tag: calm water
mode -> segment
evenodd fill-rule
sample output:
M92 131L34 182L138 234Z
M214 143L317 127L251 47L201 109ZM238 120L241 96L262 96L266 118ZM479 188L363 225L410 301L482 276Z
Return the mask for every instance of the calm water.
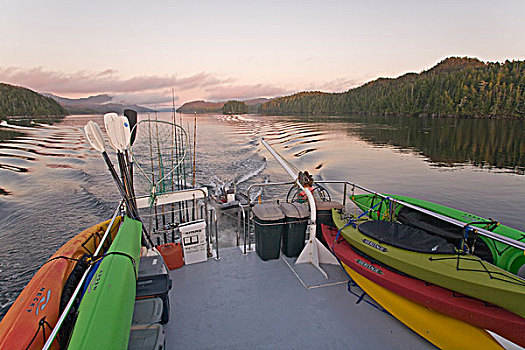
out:
M490 120L372 117L324 117L320 118L260 116L256 115L236 116L207 115L198 117L197 156L197 183L214 187L231 182L243 190L252 183L270 181L290 181L288 177L258 141L264 136L278 151L298 168L307 170L319 179L347 179L375 190L423 198L492 218L519 229L525 229L524 207L525 197L525 122L512 120ZM100 155L89 148L81 129L90 118L103 125L101 116L69 116L62 120L50 121L9 121L8 125L0 125L0 318L4 315L15 298L39 267L61 245L81 230L109 217L118 202L118 193ZM183 125L193 127L193 116L183 116ZM233 244L233 237L219 237L223 245ZM263 197L277 194L262 192ZM168 113L160 119L172 119ZM342 190L333 186L332 192Z

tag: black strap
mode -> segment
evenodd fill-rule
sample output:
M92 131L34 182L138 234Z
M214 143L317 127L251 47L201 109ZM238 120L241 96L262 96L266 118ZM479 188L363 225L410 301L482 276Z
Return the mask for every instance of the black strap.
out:
M129 258L133 266L133 270L135 275L135 280L139 280L138 279L136 268L136 262L134 258L128 254L126 253L120 252L114 251L116 252L110 252L104 255L103 259L104 258L110 255L119 255L124 256Z
M43 342L45 343L47 339L46 336L45 330L45 326L48 326L50 330L53 330L53 327L45 320L46 316L44 316L39 322L38 327L31 341L26 348L26 350L30 349L33 343L42 328Z

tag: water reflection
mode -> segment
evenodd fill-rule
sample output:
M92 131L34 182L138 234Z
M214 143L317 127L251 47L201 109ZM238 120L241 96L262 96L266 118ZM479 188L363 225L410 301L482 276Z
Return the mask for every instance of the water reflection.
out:
M334 128L343 129L349 134L356 135L367 142L379 147L389 146L403 151L408 150L422 154L432 165L447 167L470 165L486 169L504 169L519 174L525 174L525 121L513 119L475 119L441 118L395 117L361 116L349 116L347 117L309 118L309 121L334 123Z

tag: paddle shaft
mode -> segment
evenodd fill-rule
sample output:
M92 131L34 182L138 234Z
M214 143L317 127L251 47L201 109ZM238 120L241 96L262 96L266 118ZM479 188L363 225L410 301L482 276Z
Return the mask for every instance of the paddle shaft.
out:
M106 152L104 151L102 154L104 159L113 178L116 183L121 195L124 199L126 206L129 210L132 218L141 222L142 224L142 221L139 216L136 208L133 202L129 198L119 177L115 170L113 165ZM143 235L143 242L147 249L154 245L144 225L142 225Z

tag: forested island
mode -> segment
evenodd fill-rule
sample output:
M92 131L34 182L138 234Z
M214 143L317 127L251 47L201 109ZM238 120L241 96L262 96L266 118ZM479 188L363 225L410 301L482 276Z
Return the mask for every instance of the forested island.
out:
M49 97L46 97L34 91L25 88L2 83L0 83L0 118L4 118L8 116L54 116L65 115L66 111L53 99Z
M261 105L259 109L260 113L273 114L359 114L429 116L501 117L499 116L525 118L525 61L507 61L503 63L486 63L474 58L465 58L451 57L442 61L429 70L418 73L409 73L394 79L390 78L380 78L342 93L303 92L288 96L274 99Z
M240 101L232 100L225 103L222 109L222 113L225 114L243 114L248 113L249 109L247 105L244 102Z

